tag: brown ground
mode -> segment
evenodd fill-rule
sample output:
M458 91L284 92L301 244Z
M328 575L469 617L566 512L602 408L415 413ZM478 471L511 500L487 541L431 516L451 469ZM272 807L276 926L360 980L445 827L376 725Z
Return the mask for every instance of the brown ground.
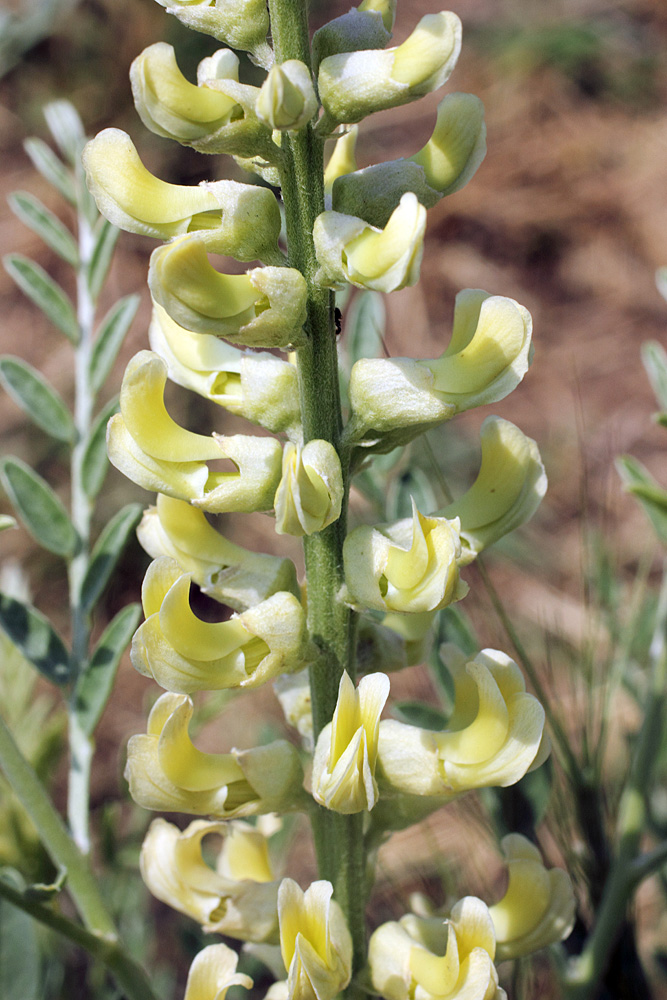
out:
M493 562L493 576L517 622L540 654L542 630L578 643L590 629L582 601L582 514L598 527L627 575L654 543L639 510L622 494L612 461L617 454L631 451L667 484L665 434L650 423L654 404L638 354L643 340L666 338L667 306L654 287L654 270L667 260L667 9L662 0L463 0L456 8L464 23L464 50L449 87L479 94L486 107L489 154L472 183L430 212L421 284L390 296L388 344L392 355L436 356L448 339L455 293L463 287L480 287L515 298L530 309L535 323L535 363L522 385L493 411L514 421L541 444L551 488L538 516L506 560ZM131 59L150 41L186 37L157 5L91 0L63 21L55 37L38 45L0 84L4 106L0 111L1 187L3 195L21 186L57 206L20 149L26 134L45 134L39 107L52 95L70 96L78 106L91 133L110 123L128 129L153 170L172 180L200 179L209 164L146 133L131 109L126 74ZM19 354L42 368L66 396L71 389L70 351L0 273L4 323L3 351ZM96 805L118 794L119 751L129 734L143 729L148 686L125 663L119 685L101 726L94 795ZM414 152L429 136L436 98L367 120L359 142L359 165ZM106 294L109 302L122 293L142 291L144 300L123 358L146 346L148 241L124 235ZM4 551L26 563L37 604L48 608L62 595L62 572L17 532L3 538ZM58 462L46 440L31 432L10 400L0 397L0 418L9 450L38 463L42 475L57 476ZM383 863L403 865L391 891L383 884L380 900L418 885L422 851L430 852L430 839L401 836ZM0 239L3 249L32 254L65 284L69 276L4 207L0 201ZM225 721L225 741L243 743L259 705L276 715L270 692L237 701ZM487 645L504 641L475 575L467 604ZM111 613L136 593L135 552L107 601ZM432 821L432 833L451 858L464 861L456 825ZM399 2L398 41L433 4L429 0ZM118 474L111 472L103 500L103 514L116 508L131 491ZM487 411L466 415L448 435L462 428L472 436ZM469 874L469 888L488 886L490 877L479 862ZM251 530L259 547L267 525L260 515ZM318 4L318 17L341 10L347 5ZM424 688L424 680L411 674L412 693Z

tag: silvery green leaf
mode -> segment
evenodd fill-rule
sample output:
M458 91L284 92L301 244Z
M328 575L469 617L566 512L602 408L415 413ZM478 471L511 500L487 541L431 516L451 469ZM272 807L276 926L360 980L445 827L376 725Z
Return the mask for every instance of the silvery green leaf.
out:
M106 279L113 254L120 231L105 219L100 219L98 231L95 235L95 242L87 276L88 286L93 299L97 299Z
M48 209L38 198L27 192L18 191L11 194L8 198L8 202L12 210L21 221L32 230L57 254L75 268L78 261L78 247L71 233L55 214Z
M667 300L667 267L661 267L656 272L656 283L658 290L665 300Z
M663 543L667 545L667 491L663 490L643 465L631 456L621 456L616 459L616 467L627 491L634 495L641 503L657 535Z
M106 585L113 572L130 536L134 531L143 513L141 504L130 504L118 511L105 527L94 546L90 558L88 568L81 587L81 604L86 613L91 611L101 596Z
M70 300L64 291L47 273L42 267L30 259L18 254L8 254L3 259L5 269L28 298L44 312L48 319L76 345L81 337L75 312Z
M41 959L34 921L27 913L15 906L8 900L0 898L0 996L19 1000L40 1000L41 990L40 975ZM5 868L0 871L0 878L16 891L23 892L25 885L23 878L13 869Z
M0 480L18 516L26 528L39 544L48 550L65 558L71 557L75 552L79 543L78 535L63 505L46 481L23 462L13 457L6 457L0 463Z
M0 626L26 659L48 680L58 685L65 685L71 680L71 666L69 654L62 640L45 616L32 606L23 603L5 594L0 593Z
M111 416L118 411L118 396L109 401L98 415L89 436L83 456L81 473L83 489L89 499L93 499L99 492L102 487L109 465L106 448L106 427Z
M0 381L6 390L37 426L57 440L69 443L74 439L75 431L73 420L69 410L57 392L37 369L21 359L13 356L1 356L0 361Z
M27 154L35 167L48 182L59 191L62 196L72 205L76 205L76 189L71 175L62 162L49 146L41 139L32 137L26 140L24 146Z
M79 114L69 101L62 99L48 103L44 108L44 115L50 131L63 156L74 166L78 163L85 140L85 134Z
M75 687L73 703L81 728L88 736L92 735L111 693L118 666L123 653L129 643L141 617L141 605L134 603L123 608L114 618L105 630L88 665L80 676Z
M119 300L108 312L102 321L98 330L91 357L89 378L94 395L100 391L110 373L124 339L134 318L140 302L140 295L130 295Z

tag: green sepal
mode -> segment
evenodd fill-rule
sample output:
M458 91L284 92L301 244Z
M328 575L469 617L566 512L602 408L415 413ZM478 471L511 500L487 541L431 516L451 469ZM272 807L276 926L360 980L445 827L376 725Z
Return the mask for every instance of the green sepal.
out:
M95 241L89 265L87 271L87 282L90 293L95 301L98 297L106 279L120 231L104 218L99 221L99 227L95 235Z
M71 175L60 159L44 141L38 138L33 137L27 139L24 144L24 148L32 163L39 172L70 204L75 205L77 200L75 186Z
M0 479L9 498L16 512L26 528L40 545L55 554L67 559L75 553L79 544L79 537L64 506L46 481L22 461L14 457L6 457L0 463Z
M40 200L29 192L17 191L9 195L8 200L10 207L15 214L25 225L36 233L52 250L73 267L77 267L78 259L78 247L71 233L55 214L48 209Z
M100 598L110 578L130 536L138 524L143 512L142 504L135 503L126 506L116 513L103 530L93 548L87 570L82 583L80 601L84 613L89 614Z
M141 607L137 602L126 606L114 617L103 633L89 663L79 677L73 695L73 707L82 730L89 738L93 733L110 695L119 663L123 653L129 643L141 617Z
M93 394L97 394L105 383L110 373L124 339L134 318L140 302L140 296L135 294L120 299L107 313L100 324L92 351L89 372L89 379Z
M0 381L8 393L38 427L57 440L71 444L75 436L75 428L71 414L61 397L39 371L21 358L5 355L0 358Z
M20 254L8 254L3 260L6 271L24 293L73 344L79 344L80 332L75 312L70 300L64 291L48 274L41 266Z
M0 626L28 661L49 681L59 686L67 685L71 679L72 675L70 656L62 640L46 617L31 605L24 604L8 595L0 593Z

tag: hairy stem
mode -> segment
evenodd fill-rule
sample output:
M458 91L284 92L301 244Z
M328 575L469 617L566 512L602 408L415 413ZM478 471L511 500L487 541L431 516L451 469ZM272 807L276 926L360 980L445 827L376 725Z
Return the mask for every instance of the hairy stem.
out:
M308 586L308 620L311 634L320 651L311 668L311 691L315 738L332 717L343 670L355 678L353 615L338 597L343 583L342 549L345 536L349 469L339 446L342 424L332 292L316 283L318 265L312 235L314 220L324 209L323 170L323 142L310 126L296 133L284 133L281 148L285 156L281 179L286 215L289 263L303 273L308 285L307 344L296 353L304 440L323 439L334 445L340 455L346 494L340 519L322 531L303 539ZM365 860L360 815L345 816L320 808L313 813L313 825L320 875L333 883L336 897L346 915L355 946L355 969L365 961ZM274 47L278 64L290 58L310 63L306 3L302 0L269 0Z

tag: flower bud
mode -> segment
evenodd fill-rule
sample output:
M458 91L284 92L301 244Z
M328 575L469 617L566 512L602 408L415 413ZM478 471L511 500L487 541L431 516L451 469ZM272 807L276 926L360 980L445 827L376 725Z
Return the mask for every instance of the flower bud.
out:
M284 739L244 751L232 749L228 754L211 754L200 751L191 742L187 728L193 713L193 703L187 696L165 693L156 702L149 715L146 734L131 736L128 745L125 775L134 801L146 809L204 815L225 819L297 808L302 798L302 770L297 750Z
M571 932L575 918L576 902L570 878L564 870L557 868L546 871L538 848L520 834L509 834L503 838L501 845L507 861L509 882L505 896L489 910L495 927L499 961L519 958L565 939Z
M209 437L188 431L173 421L166 409L163 397L167 374L165 362L152 352L142 351L131 360L124 375L120 397L120 413L112 417L108 424L107 443L110 461L131 480L146 489L189 501L210 512L267 510L271 508L280 473L282 447L276 439L217 435ZM206 461L229 458L237 469L232 472L209 472Z
M335 181L340 177L355 171L357 167L355 155L358 132L358 126L352 125L336 138L335 146L327 164L324 174L324 185L326 193L331 193ZM350 212L346 214L358 214Z
M340 906L332 899L333 887L328 881L314 881L304 893L293 879L285 878L281 883L278 895L278 907L281 951L285 967L288 971L288 995L291 1000L332 1000L350 982L352 961L352 940Z
M320 97L325 110L333 120L350 124L358 122L368 114L407 103L437 89L445 83L455 66L461 48L461 23L457 16L449 11L424 16L409 38L397 48L382 50L377 49L335 54L324 59L319 68L318 82Z
M449 1000L506 1000L504 991L498 988L498 979L494 964L495 940L492 922L486 905L475 897L465 897L453 906L449 919L420 917L414 914L407 914L399 921L382 924L372 935L369 945L369 961L374 989L386 1000L437 1000L445 997Z
M211 623L197 618L190 607L189 598L191 577L172 559L161 557L149 565L142 589L142 601L146 620L134 635L131 652L132 663L139 672L152 677L166 690L187 694L200 690L219 690L236 687L256 687L277 675L296 670L303 664L308 648L308 636L304 611L296 597L288 592L275 594L255 607L226 621Z
M502 652L486 649L470 660L456 646L442 646L441 653L452 676L455 690L454 709L446 730L439 732L428 731L390 720L381 722L379 740L379 762L384 776L394 789L409 794L455 796L473 788L505 786L515 783L530 769L543 759L545 745L543 741L544 710L537 700L525 691L525 682L517 665Z
M386 26L382 12L362 3L359 8L352 8L346 13L325 24L314 33L311 47L313 72L317 75L322 60L333 55L361 50L384 49L391 36L391 27Z
M261 155L269 159L277 159L278 151L267 128L258 121L254 113L254 104L258 90L238 83L239 60L231 50L222 50L206 60L198 85L191 84L179 70L172 45L160 42L147 47L133 62L130 73L134 101L138 114L148 129L160 136L171 138L205 153L224 153L245 156ZM215 79L206 78L215 65Z
M413 501L413 517L373 527L363 525L356 528L346 538L343 549L345 579L352 605L402 613L418 613L437 610L464 597L468 589L466 584L459 579L458 562L461 552L458 520L450 521L444 518L426 517L418 511Z
M243 351L212 335L193 333L178 325L161 306L155 304L149 334L150 348L167 363L169 380L191 390L234 413L278 433L285 432L296 437L300 430L300 412L296 366L267 352Z
M371 810L377 801L378 791L375 775L379 720L389 693L389 678L381 672L362 677L357 690L345 671L341 677L337 702L332 721L323 728L318 737L313 763L312 792L316 801L327 808L345 814Z
M336 449L327 441L314 439L302 447L289 443L285 445L283 452L282 477L276 492L274 503L276 520L276 533L299 537L317 533L340 517L343 494L342 470Z
M210 35L236 49L254 51L265 43L266 36L269 30L269 20L265 0L204 0L159 0L157 1L189 28Z
M249 976L236 972L238 955L225 944L208 945L196 955L191 965L187 979L184 1000L224 1000L230 987L238 985L251 990L254 981Z
M257 97L256 108L257 118L272 130L300 130L314 117L318 108L318 103L313 86L309 69L304 63L295 58L279 64L275 63L270 69Z
M140 543L153 560L165 555L175 560L183 572L187 572L204 593L236 610L245 610L261 603L274 593L285 591L298 595L295 568L291 560L268 554L251 552L231 542L219 533L207 520L204 512L183 501L159 493L156 506L147 508L137 531Z
M401 159L373 165L360 170L345 172L335 184L332 194L332 206L335 211L360 217L372 225L380 227L384 226L404 194L411 191L425 208L433 207L441 198L462 188L473 176L483 159L486 151L484 113L482 102L474 95L458 93L446 96L438 107L436 127L430 140L418 153L408 159Z
M152 894L161 901L199 922L206 933L217 933L241 940L264 941L277 937L277 895L279 882L273 880L265 836L247 823L195 820L183 831L162 819L157 819L152 822L143 844L140 859L141 876ZM230 844L235 840L242 840L241 850L253 864L232 877L223 870ZM202 840L211 834L224 838L218 849L215 868L206 863L202 855Z
M233 342L252 347L286 348L303 345L305 336L301 327L305 321L307 292L305 280L297 269L282 267L254 268L241 275L219 273L208 261L205 241L196 236L183 237L157 249L152 253L148 281L153 297L177 324L192 332L225 337Z
M434 374L434 390L443 401L455 405L458 412L502 399L518 385L528 369L531 359L532 320L529 311L512 299L491 295L481 290L466 290L457 294L451 342L441 357L431 361L419 361L420 365Z
M462 497L444 509L442 513L448 518L459 517L461 521L462 565L468 564L484 549L532 517L544 496L547 486L546 475L536 443L524 435L513 423L491 415L483 422L480 432L482 455L480 470L474 483Z
M426 222L426 211L413 194L409 193L402 198L383 230L367 225L362 219L335 212L325 212L319 215L315 222L313 233L317 257L321 267L319 278L323 283L333 285L347 281L358 287L384 292L391 292L418 282Z

